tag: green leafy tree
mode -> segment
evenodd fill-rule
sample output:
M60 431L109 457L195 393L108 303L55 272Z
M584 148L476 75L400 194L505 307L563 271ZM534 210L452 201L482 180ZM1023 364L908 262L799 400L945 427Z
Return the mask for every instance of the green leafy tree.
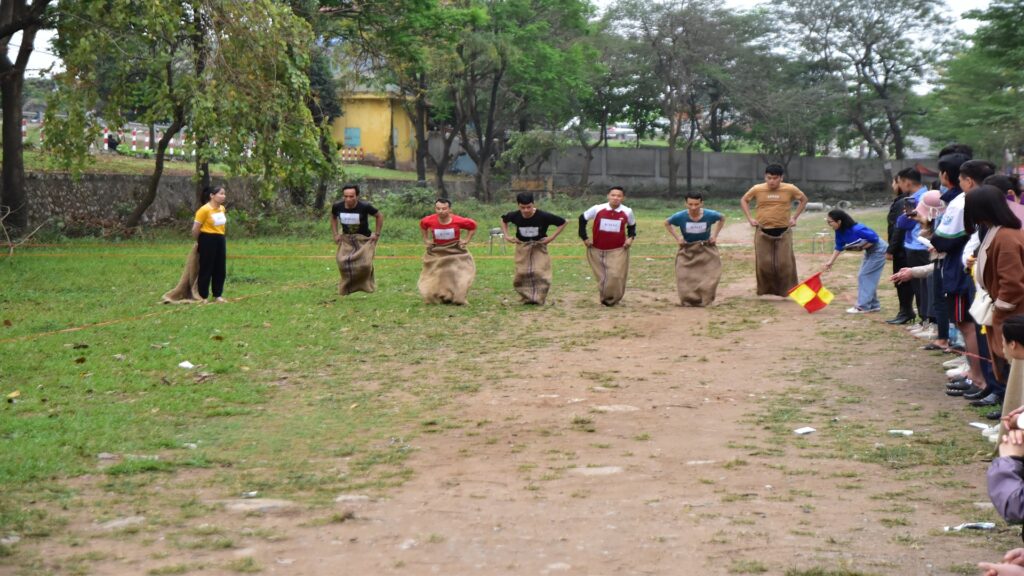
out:
M1017 24L1024 18L1024 0L1003 0L994 3L984 10L968 12L967 17L980 21L980 27L969 37L969 43L953 53L940 67L938 87L926 98L928 113L921 129L934 140L947 142L956 141L972 143L978 156L1001 158L1006 150L1017 153L1024 145L1024 38Z
M318 147L318 132L306 104L310 83L305 73L312 36L308 25L283 5L271 0L236 2L228 0L180 0L176 2L150 2L139 0L111 0L100 4L86 0L62 0L58 22L59 40L54 44L67 69L57 77L59 87L48 110L48 145L59 163L76 169L88 161L88 140L102 121L119 126L127 110L141 110L140 121L169 124L156 147L155 166L147 190L125 222L126 227L137 226L156 195L170 139L186 125L196 141L198 188L209 181L208 161L221 156L233 174L254 176L267 196L278 186L295 187L309 186L324 161ZM99 97L96 88L103 73L123 80L111 84L103 119L92 114ZM114 57L115 67L96 65L99 60Z
M452 53L439 60L440 81L445 85L454 125L459 126L461 145L477 166L475 177L476 196L483 200L491 200L490 176L494 162L498 159L507 132L517 127L522 130L534 123L553 125L558 118L562 124L571 117L571 105L567 93L580 88L583 81L580 71L588 67L589 52L580 45L580 39L588 30L589 4L580 0L505 0L486 4L488 18L485 23L471 25Z
M607 142L609 125L617 121L627 121L637 129L638 137L647 126L645 119L658 117L661 113L652 89L649 71L636 67L626 41L609 31L610 23L607 17L597 24L587 40L597 58L596 64L585 78L586 82L585 89L568 93L575 116L569 125L569 130L583 151L583 163L578 186L585 191L589 186L591 164L596 149Z
M484 11L478 6L439 2L435 0L404 0L397 2L364 5L358 9L349 3L326 0L322 11L337 22L336 39L341 40L358 63L364 63L374 73L370 81L382 89L396 85L403 98L403 104L414 120L417 180L425 185L429 155L427 130L431 115L436 115L431 98L431 80L436 77L431 64L453 50L461 32L469 25L482 23L486 18ZM446 153L437 172L438 186L444 191L444 174L448 166Z

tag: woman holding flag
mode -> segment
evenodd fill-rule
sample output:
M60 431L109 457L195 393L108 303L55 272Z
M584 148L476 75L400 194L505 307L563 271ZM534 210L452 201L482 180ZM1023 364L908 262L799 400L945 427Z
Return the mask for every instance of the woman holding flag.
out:
M878 312L881 308L877 295L877 287L886 262L887 243L874 231L862 224L857 223L852 217L843 210L832 209L826 217L826 222L835 232L835 249L829 261L824 264L823 271L830 271L834 263L843 251L864 251L864 258L858 276L858 295L856 305L846 310L847 313L856 314Z

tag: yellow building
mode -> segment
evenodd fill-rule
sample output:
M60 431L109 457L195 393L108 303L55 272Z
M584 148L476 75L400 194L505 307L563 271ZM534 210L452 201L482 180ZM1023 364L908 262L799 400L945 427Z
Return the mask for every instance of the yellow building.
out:
M415 156L416 150L414 124L403 102L407 103L411 109L412 102L395 93L357 91L342 97L343 115L335 120L332 126L333 139L343 146L338 152L343 161L358 161L405 170L415 170Z

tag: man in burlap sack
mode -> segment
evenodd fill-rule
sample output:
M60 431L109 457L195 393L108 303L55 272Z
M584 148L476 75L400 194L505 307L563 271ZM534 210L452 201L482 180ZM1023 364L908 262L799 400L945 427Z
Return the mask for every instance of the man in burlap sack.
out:
M475 277L475 262L466 247L475 233L477 225L474 220L456 215L452 213L450 200L441 198L435 201L435 213L422 219L419 223L426 250L423 260L423 267L418 283L418 288L426 303L434 304L438 303L462 305L466 304L468 292ZM464 239L461 231L467 231Z
M360 191L358 185L350 184L344 186L342 190L343 199L332 206L331 213L331 229L334 240L337 245L336 260L340 275L338 293L343 296L359 291L371 293L375 291L375 282L373 262L376 247L382 228L384 218L377 208L359 199ZM372 235L369 228L369 216L375 218L375 228Z
M565 228L567 221L562 217L536 209L533 193L519 193L516 198L518 209L502 216L501 227L505 240L515 245L515 269L512 287L519 293L523 304L544 305L551 284L552 276L552 266L547 247ZM516 225L516 233L511 235L508 228L509 223ZM548 236L547 231L550 226L557 227L552 235Z
M588 261L598 281L601 303L606 306L613 306L621 300L624 294L628 277L629 261L629 249L636 235L636 221L632 210L622 204L625 196L623 188L616 186L609 190L607 203L592 206L579 216L579 236L587 247L587 255ZM587 222L593 220L593 239L589 238L587 232Z
M741 198L740 205L750 225L755 228L754 248L757 285L757 295L771 294L786 297L789 290L799 283L793 246L793 228L807 204L807 197L796 186L783 182L784 168L778 164L769 164L765 170L765 182L749 189ZM751 216L750 205L751 200L756 201L756 218ZM793 201L799 202L795 212L791 211Z
M705 209L703 203L703 195L698 192L688 192L686 196L687 210L675 213L664 222L665 229L676 241L679 246L675 260L676 283L681 306L708 306L714 301L721 274L722 265L717 246L717 238L725 223L725 217L717 211ZM677 226L681 235L676 233Z

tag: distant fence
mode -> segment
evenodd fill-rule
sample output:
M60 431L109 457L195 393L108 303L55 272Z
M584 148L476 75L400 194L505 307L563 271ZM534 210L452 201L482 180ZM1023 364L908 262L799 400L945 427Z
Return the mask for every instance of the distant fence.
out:
M589 172L589 183L594 192L612 185L621 185L634 192L663 195L668 188L668 149L655 147L633 148L600 148L594 150ZM884 190L883 167L881 160L835 157L797 157L789 163L785 179L809 190L825 190L837 192L868 189ZM691 176L694 185L703 188L746 190L752 183L762 180L766 163L759 154L723 153L694 151L692 155ZM577 185L585 163L585 151L575 146L542 165L537 177L551 179L555 188ZM919 164L935 169L935 159L892 160L892 172ZM677 173L681 185L685 185L687 174L685 150L677 150L679 162ZM441 149L440 135L432 134L430 141L431 154L439 158ZM457 140L452 152L461 151ZM474 171L475 165L468 170L463 166L462 171Z

